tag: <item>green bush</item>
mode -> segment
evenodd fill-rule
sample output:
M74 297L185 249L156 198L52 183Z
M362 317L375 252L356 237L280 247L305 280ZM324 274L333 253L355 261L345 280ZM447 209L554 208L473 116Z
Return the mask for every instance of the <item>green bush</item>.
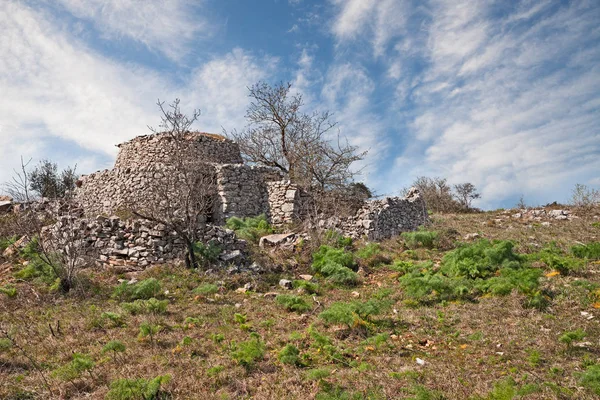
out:
M278 354L278 358L281 363L289 365L302 366L302 363L300 357L300 352L297 347L291 344L287 344Z
M116 340L112 340L107 343L107 344L103 346L102 350L102 354L104 354L108 352L113 352L113 354L125 352L126 348L124 344L121 342Z
M583 340L586 336L586 332L580 328L574 331L567 331L562 334L559 338L559 342L566 344L568 348L572 347L573 343L577 341Z
M354 257L353 257L352 253L348 252L343 249L337 249L323 244L313 255L313 261L312 266L315 271L319 272L326 266L333 263L351 269L355 267Z
M293 287L297 289L303 289L306 293L311 294L319 294L319 285L305 280L294 280L293 283Z
M138 337L141 339L148 337L150 338L150 342L153 343L154 337L160 330L161 329L160 325L154 324L147 322L143 322L140 326Z
M316 369L311 369L306 372L306 377L308 380L315 381L320 381L330 376L331 375L331 371L329 369L325 368L314 368Z
M576 257L593 260L600 260L600 242L595 242L585 245L578 245L571 247L571 251Z
M23 268L15 273L15 277L28 281L35 280L43 283L47 285L53 285L58 278L58 276L52 266L45 262L40 255L40 249L37 237L34 237L24 248L20 250L20 255L29 263Z
M164 314L167 312L168 300L159 300L155 298L151 298L147 300L138 299L133 302L127 302L121 303L121 306L124 310L133 315L148 314Z
M487 240L480 240L472 244L463 245L448 253L444 257L442 270L447 276L456 277L462 277L474 279L481 278L487 278L494 275L500 268L511 268L515 269L520 268L523 264L524 258L513 251L514 245L508 241L499 241L491 242Z
M66 365L54 371L53 375L61 379L66 381L70 381L79 378L83 373L87 371L91 376L91 370L94 368L95 364L89 355L84 354L80 353L74 353L72 357L72 361Z
M211 242L207 244L200 242L196 242L193 246L196 257L199 263L204 266L210 265L216 263L218 260L218 258L222 251L221 247Z
M426 248L434 248L437 243L439 236L438 232L432 231L428 231L420 227L419 230L412 232L405 232L400 235L404 240L406 244L409 248L425 247Z
M6 286L0 287L0 293L5 295L11 298L16 296L17 294L17 290L14 286L10 285L4 285Z
M104 322L107 320L111 322L115 327L120 327L125 325L122 315L117 313L111 312L103 312L100 317L101 321L101 325L104 327L105 326Z
M226 223L227 228L234 230L239 237L254 243L258 243L260 237L271 234L275 231L273 229L269 224L265 215L260 215L256 217L248 217L244 218L232 217L227 220Z
M0 253L1 253L18 240L18 237L14 236L13 237L5 238L0 238Z
M541 261L550 269L558 271L563 275L567 275L573 272L580 270L584 267L585 263L584 261L570 255L565 254L556 244L555 242L551 242L538 252L531 254L528 258L533 261Z
M525 257L514 252L512 243L505 241L498 241L492 242L485 240L462 246L446 254L438 268L431 261L415 265L403 262L398 269L406 272L398 279L408 297L424 303L455 300L467 300L484 294L505 295L516 289L529 297L526 305L542 309L548 303L547 297L539 289L539 280L542 274L541 269L531 268L527 263Z
M579 381L581 385L588 389L595 394L600 396L600 365L589 365L586 369L579 377Z
M201 295L205 296L214 294L218 292L219 288L217 285L208 283L204 283L199 286L193 290L193 294Z
M355 268L355 264L353 255L343 249L337 249L323 244L313 255L313 260L312 267L315 272L319 273L332 282L337 284L348 285L355 284L358 280L358 275L350 268Z
M375 267L379 266L383 264L389 264L391 260L384 254L379 243L369 243L363 247L356 252L356 256L360 259L362 263L370 267Z
M405 274L412 271L415 267L415 265L413 262L401 260L395 260L389 267L391 270L399 272Z
M127 282L123 282L114 289L113 294L113 298L117 298L123 300L129 300L131 301L140 299L144 300L157 297L161 292L161 285L159 281L153 277L149 279L146 279L133 284L128 284Z
M283 294L276 297L276 302L281 305L285 307L289 311L293 311L301 313L308 311L312 308L302 297L291 295Z
M172 376L168 375L159 376L149 380L141 378L139 379L118 379L110 383L110 391L106 395L106 400L157 400L171 398L161 390L161 386L165 385L170 382Z
M350 302L336 302L332 304L325 310L319 314L319 317L329 324L343 324L350 328L363 327L367 327L370 322L372 324L371 317L380 314L391 306L391 302L384 299L371 299L365 302L354 301Z
M338 232L333 230L327 230L324 235L324 243L337 248L342 249L351 247L353 243L353 239L349 237L344 236Z
M230 356L241 365L248 369L253 366L255 362L263 359L265 352L265 346L258 335L258 334L252 332L250 340L238 343L233 343L233 349Z

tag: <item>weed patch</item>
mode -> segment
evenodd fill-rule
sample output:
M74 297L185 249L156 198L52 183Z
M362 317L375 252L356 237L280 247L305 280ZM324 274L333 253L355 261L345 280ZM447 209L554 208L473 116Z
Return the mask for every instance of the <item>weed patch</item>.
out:
M312 308L302 297L291 295L282 294L276 297L276 302L281 305L285 307L289 311L293 311L301 313L308 311Z
M312 267L315 272L320 274L333 283L344 285L353 285L357 283L358 279L358 275L351 269L355 267L354 258L352 254L342 249L337 249L323 244L313 255L313 262Z
M234 230L239 237L254 243L258 243L260 237L271 234L275 231L273 229L269 224L265 215L260 215L256 217L248 217L244 218L232 217L227 220L226 223L227 228Z
M140 299L145 300L157 297L161 292L161 284L156 278L150 278L149 279L143 280L133 284L128 284L128 282L123 282L114 289L113 294L113 298L132 301Z
M528 305L543 308L547 299L539 289L539 279L542 274L542 270L531 268L527 263L525 257L514 252L512 243L507 241L500 241L492 242L484 240L475 243L461 246L445 255L439 267L430 262L423 263L412 266L408 264L401 264L400 268L406 272L399 280L406 294L413 299L426 303L448 300L468 300L484 294L505 295L516 289L529 297Z
M404 239L406 246L412 249L419 247L422 247L431 249L435 247L437 243L439 237L438 233L434 231L430 231L420 228L419 230L412 232L405 232L400 235Z
M152 379L118 379L110 383L110 389L106 396L106 400L137 400L139 399L150 400L168 399L167 393L161 390L161 387L171 381L171 375L166 375L164 376L159 376Z

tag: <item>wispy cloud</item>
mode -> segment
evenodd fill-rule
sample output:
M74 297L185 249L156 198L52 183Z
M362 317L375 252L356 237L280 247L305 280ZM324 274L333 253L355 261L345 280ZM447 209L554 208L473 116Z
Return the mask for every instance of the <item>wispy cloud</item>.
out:
M158 1L136 0L57 0L57 3L76 17L91 22L104 38L111 40L125 37L143 44L152 50L160 52L172 59L177 60L188 52L190 43L199 36L209 37L211 33L211 27L204 13L194 13L195 9L203 6L204 1L182 0L164 0Z
M0 99L0 134L2 141L0 163L0 182L6 181L22 155L36 159L47 157L70 164L78 162L81 172L90 172L99 167L107 167L116 150L115 144L147 132L146 125L156 125L159 120L155 102L157 98L168 101L180 96L187 111L196 106L203 112L197 128L220 133L222 125L230 128L243 123L244 111L248 100L246 86L272 73L277 60L271 57L259 58L238 49L200 65L181 81L175 82L147 68L131 63L121 64L94 52L61 29L59 23L54 23L50 14L24 6L19 2L8 1L0 4L0 20L5 21L0 39L0 85L2 92Z
M481 189L484 199L479 205L492 205L523 193L534 202L560 192L565 193L578 177L593 177L600 169L600 90L600 29L597 22L600 18L600 7L592 3L522 2L492 6L489 2L475 1L435 0L428 3L425 10L413 8L404 24L423 28L410 31L379 22L372 2L357 2L352 9L350 2L337 2L338 12L333 31L339 41L354 42L359 34L367 35L376 56L379 48L394 47L382 62L387 68L387 77L396 83L397 105L387 110L388 115L409 116L407 150L397 158L396 165L404 168L404 178L393 178L390 173L389 187L409 183L415 175L426 173L447 176L452 182L471 181ZM427 43L416 48L406 43ZM396 7L403 7L406 2L396 1ZM419 63L419 68L411 67L411 63ZM408 104L408 114L403 111Z

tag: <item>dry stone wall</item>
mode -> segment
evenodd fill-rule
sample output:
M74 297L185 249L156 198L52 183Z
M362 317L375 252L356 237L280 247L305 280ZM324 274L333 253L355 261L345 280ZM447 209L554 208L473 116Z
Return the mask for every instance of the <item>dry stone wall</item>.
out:
M105 265L138 268L142 268L152 264L159 264L182 258L185 250L184 241L174 232L169 231L164 225L149 221L139 219L131 220L122 220L118 217L76 218L68 216L59 217L59 221L48 229L48 234L55 235L62 235L65 229L69 229L69 234L73 241L83 248L84 253ZM245 264L246 241L236 238L234 232L219 226L208 225L201 236L203 242L218 245L222 252L219 257L222 264Z
M172 159L179 149L170 135L162 133L137 137L118 146L120 150L115 163L115 168L134 168L159 163L163 163L167 160ZM201 162L226 164L243 162L240 153L238 145L234 142L219 135L203 133L190 133L186 136L186 151L190 157L194 158Z
M354 216L344 219L334 217L318 222L321 228L338 230L347 236L355 238L366 238L373 241L383 240L407 231L415 230L420 226L429 223L429 218L424 200L416 188L411 188L406 197L388 197L383 199L367 201L363 207Z
M297 187L288 180L281 180L267 183L268 193L268 200L270 207L270 220L273 225L280 226L293 223L305 219L309 214L310 205L312 200L308 194Z

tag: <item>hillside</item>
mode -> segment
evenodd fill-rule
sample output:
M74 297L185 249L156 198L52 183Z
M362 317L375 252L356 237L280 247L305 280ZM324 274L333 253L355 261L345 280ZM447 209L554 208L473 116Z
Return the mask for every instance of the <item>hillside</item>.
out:
M561 209L540 211L502 210L481 213L432 215L430 227L377 244L357 243L331 233L271 251L253 247L261 273L228 273L222 270L196 271L173 265L153 266L141 272L89 268L82 272L77 289L64 296L55 289L55 277L40 261L32 245L0 259L0 398L5 399L232 399L243 398L268 399L594 399L600 396L600 209ZM250 231L254 239L262 232Z

